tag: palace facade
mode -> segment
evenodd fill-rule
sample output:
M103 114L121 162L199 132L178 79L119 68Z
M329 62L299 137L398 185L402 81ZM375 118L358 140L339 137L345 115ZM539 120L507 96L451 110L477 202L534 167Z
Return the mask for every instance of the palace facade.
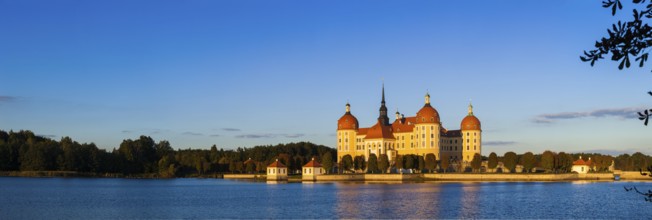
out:
M382 91L382 100L377 121L372 127L360 128L357 119L351 112L351 105L347 102L345 114L338 120L337 135L337 158L339 163L345 155L350 155L353 159L357 156L364 156L367 161L370 154L380 155L386 153L390 161L394 160L397 155L413 154L423 156L430 153L434 154L437 160L447 156L451 161L470 162L476 153L481 154L482 144L481 145L482 135L481 124L479 120L473 113L473 106L469 103L467 116L461 120L460 130L448 130L442 126L438 111L430 104L430 95L426 93L424 106L413 117L405 117L397 111L395 120L390 123L385 102L384 85Z

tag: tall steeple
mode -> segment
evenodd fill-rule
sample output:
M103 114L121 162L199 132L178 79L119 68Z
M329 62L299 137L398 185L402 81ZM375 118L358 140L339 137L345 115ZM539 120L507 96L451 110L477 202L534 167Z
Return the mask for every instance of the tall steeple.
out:
M385 97L384 88L384 84L383 82L382 89L382 95L381 106L379 110L379 112L380 114L378 119L381 124L385 125L389 125L389 119L387 115L387 109L385 105Z

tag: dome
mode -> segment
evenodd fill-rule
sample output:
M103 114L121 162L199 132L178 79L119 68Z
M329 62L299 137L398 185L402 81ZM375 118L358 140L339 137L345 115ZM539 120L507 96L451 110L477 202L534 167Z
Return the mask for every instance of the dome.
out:
M357 118L354 116L349 112L346 112L338 121L338 130L348 130L350 129L357 130L358 128L359 127Z
M461 130L481 130L481 124L478 118L473 115L468 115L462 120L461 125Z
M438 113L436 109L435 109L429 104L427 104L417 112L416 119L416 123L440 123L440 118Z

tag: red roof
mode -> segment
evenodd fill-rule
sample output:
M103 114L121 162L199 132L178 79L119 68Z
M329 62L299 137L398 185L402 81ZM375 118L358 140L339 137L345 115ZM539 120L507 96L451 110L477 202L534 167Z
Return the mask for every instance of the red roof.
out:
M322 167L321 163L320 165L313 157L313 159L303 166L304 167Z
M461 129L464 130L481 130L481 124L478 118L472 115L468 115L462 120L461 125Z
M370 128L359 128L357 134L358 135L366 135L369 129Z
M287 167L279 161L278 162L278 158L276 161L267 166L268 167L280 167L282 168Z
M357 118L353 116L350 112L346 112L338 121L338 126L337 130L341 130L354 129L352 130L358 129L358 122Z
M391 125L384 125L379 122L381 121L378 121L375 125L370 128L365 138L366 139L395 139L395 138L392 133L392 129Z
M581 158L577 160L573 162L573 165L582 165L591 166L592 162L591 160L585 161L580 157Z
M438 113L430 104L426 104L417 112L416 119L417 117L416 123L440 123L440 118Z
M408 132L412 132L414 127L414 124L408 124L408 122L405 117L401 119L398 119L393 122L395 123L392 123L392 128L395 133Z

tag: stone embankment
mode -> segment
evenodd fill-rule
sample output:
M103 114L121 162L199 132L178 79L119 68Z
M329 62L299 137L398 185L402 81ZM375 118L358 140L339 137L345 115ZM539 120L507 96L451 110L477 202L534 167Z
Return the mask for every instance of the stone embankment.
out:
M510 173L434 173L412 174L333 174L316 176L316 181L320 182L343 181L435 181L553 181L594 180L609 181L613 181L617 175L620 180L648 180L652 181L650 177L641 175L637 172L626 172L618 171L614 173L597 173L579 174L575 173L563 174L540 174ZM224 179L265 179L265 174L224 174Z

